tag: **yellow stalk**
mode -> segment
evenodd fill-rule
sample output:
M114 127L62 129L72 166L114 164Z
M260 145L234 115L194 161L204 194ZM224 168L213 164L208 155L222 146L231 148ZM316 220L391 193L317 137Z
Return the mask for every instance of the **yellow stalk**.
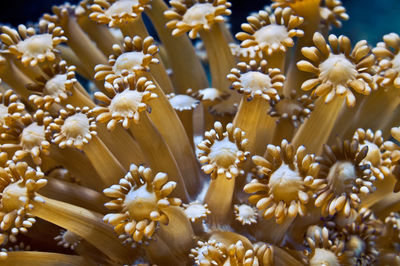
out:
M83 146L83 150L86 155L99 175L104 186L103 188L108 187L118 182L121 178L125 176L126 171L111 152L108 149L104 143L97 136L93 136L89 143Z
M323 144L326 143L338 117L345 104L345 97L336 96L330 103L325 103L324 97L321 97L316 101L315 108L308 119L302 124L296 133L293 139L292 144L296 147L303 145L307 148L308 152L318 154L322 151Z
M128 263L132 258L132 250L122 245L111 227L102 221L102 215L98 213L70 204L44 197L38 194L45 202L32 201L33 208L30 212L32 215L50 222L66 229L82 237L105 254L116 263Z
M67 65L72 65L76 66L77 72L86 79L90 81L91 77L89 73L87 73L84 66L80 60L75 54L71 48L65 45L58 45L57 48L61 53L61 58L67 62L69 64Z
M386 89L380 88L366 99L366 101L357 115L357 126L360 128L371 129L375 131L390 123L393 114L396 109L400 104L400 90L392 86L392 87Z
M295 218L287 217L281 224L277 224L274 218L269 218L271 219L266 220L261 217L260 217L259 221L255 227L255 231L256 230L255 234L258 239L262 239L267 242L273 244L280 246L284 240L286 234L290 227L293 223Z
M78 22L82 29L89 35L90 39L95 42L97 47L101 50L103 54L107 56L113 53L112 46L118 42L107 27L104 25L100 25L93 21L86 15L78 16Z
M185 130L186 134L193 149L194 149L194 141L193 136L194 138L193 119L193 110L185 110L181 111L176 111L179 118Z
M390 195L393 191L396 183L396 179L393 175L389 175L382 180L377 180L374 184L376 188L376 190L372 193L367 194L363 195L363 194L360 195L361 203L361 207L365 207L369 208L376 203L385 199L387 195Z
M206 49L209 62L211 75L212 79L212 87L224 92L232 93L229 89L230 85L230 81L225 77L235 65L235 61L234 57L231 52L228 44L221 29L221 25L218 23L214 23L208 32L203 30L199 31L202 40Z
M44 196L71 204L94 211L104 214L108 212L104 205L108 200L104 195L94 190L78 185L78 184L66 182L61 180L49 177L45 177L48 181L47 185L40 189L39 192Z
M279 266L294 266L305 265L300 261L298 260L289 253L283 249L280 248L276 246L273 246L273 261L274 265Z
M82 185L95 190L100 191L104 188L100 181L99 183L100 178L98 174L91 164L87 157L81 152L73 148L67 147L61 150L58 146L52 144L50 147L50 156L62 165L76 177L80 181Z
M156 234L166 243L168 243L168 245L171 250L171 255L175 257L179 257L183 261L187 260L187 255L191 248L194 244L194 233L190 222L183 210L179 207L175 206L170 206L162 210L167 215L168 219L168 225L160 224L160 231Z
M286 52L280 51L274 51L270 56L266 55L265 58L267 61L269 69L270 68L279 68L282 73L286 72L285 71L285 66ZM288 94L287 96L289 96Z
M376 216L378 218L383 219L388 216L391 212L395 212L399 210L400 208L400 193L393 193L389 194L385 194L387 195L380 201L379 201L370 207L370 208Z
M153 0L151 4L151 8L146 10L146 13L150 18L157 31L163 45L167 51L169 61L174 74L172 78L175 86L176 93L181 94L185 94L186 90L190 88L195 91L209 87L207 77L205 72L198 57L196 56L194 48L189 38L185 35L172 37L171 34L172 31L166 27L167 19L163 16L164 11L168 10L168 7L163 0ZM186 67L190 64L190 68ZM179 73L186 73L183 75Z
M94 69L97 64L107 64L107 58L93 43L84 31L80 27L75 17L70 16L67 21L66 25L62 25L66 36L67 36L68 40L67 44L73 50L75 54L78 58L84 68L84 72L88 74L91 77L93 77L95 73ZM97 87L104 92L103 84L99 82L96 82Z
M35 109L33 105L28 99L30 95L30 93L26 88L25 86L30 83L34 82L30 79L24 74L10 61L6 61L0 65L0 77L2 81L6 83L13 89L15 93L19 95L26 105L27 105L33 109Z
M233 121L235 127L237 127L244 131L249 142L247 149L253 154L263 155L266 148L267 144L271 143L275 126L276 126L276 119L268 115L267 113L270 108L268 102L264 99L258 97L248 101L246 96L244 96L241 101L238 111Z
M274 131L273 136L272 144L276 145L280 145L283 139L287 139L290 143L296 131L296 129L293 124L289 119L282 119L277 123Z
M158 85L156 83L156 87L154 91L158 96L157 98L149 102L149 104L152 110L149 116L151 120L162 136L169 148L177 164L180 171L185 178L185 183L189 193L193 193L197 191L199 182L198 164L193 150L186 132L175 111L169 102L169 101Z
M319 31L319 27L321 18L319 9L321 0L309 0L305 1L298 1L294 4L290 5L295 12L295 14L304 18L304 22L302 25L302 29L304 32L304 36L298 39L293 57L290 64L286 75L287 79L284 85L284 95L290 95L291 90L294 88L300 88L302 83L303 82L313 76L309 73L301 71L297 68L296 63L300 60L304 58L302 55L301 50L304 47L308 47L313 45L313 37L314 33ZM299 95L300 94L304 93L300 90L298 90Z
M121 24L118 25L118 27L121 31L123 35L124 36L128 36L133 38L135 36L139 36L143 39L150 35L149 34L145 25L142 19L141 15L140 15L133 21Z
M150 168L155 172L166 172L171 180L177 182L177 187L171 194L177 196L184 201L188 201L188 196L185 185L184 179L170 150L161 135L145 113L142 113L138 124L132 123L130 127L130 131L141 147L145 157L150 165Z
M171 265L182 266L187 265L185 260L182 260L182 258L176 257L171 255L172 252L170 248L169 243L168 244L166 243L161 239L155 235L153 240L149 242L149 244L144 246L145 251L146 249L146 254L150 257L151 261L152 261L160 265Z
M93 263L87 260L81 256L60 254L58 253L47 252L29 251L13 251L8 253L7 259L3 261L0 261L0 265L5 266L19 265L42 266L71 266L75 265L77 266L94 265Z
M358 114L364 103L370 96L368 96L357 94L356 97L356 104L353 108L345 107L343 108L331 132L327 143L334 143L337 138L341 138L346 139L352 138L357 128L364 128L360 126L360 120L355 120L358 119Z
M7 60L8 61L12 62L21 72L25 74L28 78L33 80L39 76L43 75L45 73L41 70L40 66L44 65L45 64L51 64L58 61L58 59L54 60L56 61L48 62L42 62L44 63L39 62L38 65L37 65L33 67L29 65L27 66L22 63L21 60L18 59L10 55L4 55L4 56Z
M206 194L204 199L204 203L208 204L209 209L212 213L208 216L209 222L212 226L216 226L228 224L231 219L232 214L232 201L235 185L235 178L229 179L222 175L216 178L211 180Z

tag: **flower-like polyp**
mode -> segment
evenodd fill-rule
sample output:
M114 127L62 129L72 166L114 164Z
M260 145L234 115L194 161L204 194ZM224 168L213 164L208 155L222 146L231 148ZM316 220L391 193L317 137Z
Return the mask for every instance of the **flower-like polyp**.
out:
M241 62L237 64L237 67L232 69L230 74L226 77L232 82L232 88L245 95L248 101L256 97L260 97L268 101L279 101L278 92L282 90L285 77L278 68L269 68L266 60L262 60L259 64L255 60L251 60L248 64Z
M52 141L56 144L61 148L70 147L74 147L78 149L83 149L84 145L89 143L93 136L97 135L95 119L89 116L89 108L87 107L81 108L77 107L75 108L71 105L67 105L65 109L60 110L58 118L54 119L53 123L50 124L49 127L53 132Z
M57 245L62 246L65 248L73 250L76 248L82 239L80 236L68 230L61 230L60 234L53 239L57 241Z
M382 131L379 130L374 133L371 129L366 130L358 128L352 138L355 139L359 142L361 150L364 146L368 146L368 152L364 160L365 161L369 162L371 166L371 170L374 176L381 180L390 175L390 169L392 164L392 160L387 160L385 153L384 155L385 146L384 140L382 135Z
M36 33L35 29L31 27L27 28L23 25L18 26L18 32L4 25L1 29L3 33L0 36L0 38L6 47L6 51L16 56L24 64L33 66L46 61L54 61L59 53L56 47L59 44L67 41L62 28L56 26L52 23L48 23L44 21L39 21L39 33Z
M346 102L348 106L354 106L356 102L356 98L352 90L363 95L368 95L375 86L373 78L374 71L373 66L375 59L374 55L370 53L370 49L367 45L366 41L359 41L352 50L351 47L350 39L342 35L337 38L334 34L329 35L329 46L326 42L322 34L316 32L313 37L314 47L302 47L302 54L310 61L302 60L297 63L298 68L302 71L313 73L316 77L305 81L300 87L306 91L314 89L313 93L318 96L324 96L327 103L332 101L336 95L346 97Z
M44 66L43 69L44 74L40 76L35 79L34 83L26 84L28 89L33 92L28 99L33 102L36 107L48 110L52 105L54 103L60 104L61 102L66 100L71 94L72 87L77 81L75 77L76 66L68 66L66 61L63 60L50 66Z
M379 67L378 70L379 73L377 81L379 85L383 87L387 87L392 85L396 88L400 88L400 38L398 34L394 33L390 33L383 37L384 42L377 43L377 47L373 48L373 52L377 58Z
M343 141L338 139L337 144L332 146L324 145L322 156L317 157L317 161L320 165L320 170L316 179L310 181L309 185L316 189L315 198L315 206L321 208L323 216L332 215L339 212L348 217L351 211L358 208L360 202L359 193L367 194L375 190L374 183L376 178L370 169L370 163L363 160L368 155L368 145L359 150L359 144L357 140L348 141L348 140Z
M125 129L129 128L132 121L136 124L139 123L140 117L140 112L146 111L148 109L147 102L152 99L157 98L157 94L151 92L156 88L153 82L144 77L138 77L132 74L131 74L121 79L118 79L114 85L109 84L107 87L108 96L101 92L96 92L95 96L100 102L101 107L95 107L92 111L97 117L97 121L103 123L107 123L107 129L113 130L119 121Z
M255 47L259 50L263 51L266 55L270 55L279 51L282 52L286 52L286 50L294 45L293 37L302 37L304 33L301 29L295 29L302 24L303 18L293 14L293 10L287 6L285 9L279 8L275 9L273 13L269 14L267 11L263 10L256 14L247 18L247 23L242 24L242 29L244 32L237 33L236 38L242 42L241 47L246 48L251 47Z
M243 225L251 225L257 223L257 218L258 214L257 209L249 205L245 204L236 204L235 203L234 208L235 219Z
M334 239L332 232L329 231L328 228L315 225L309 227L306 234L305 239L305 246L308 248L303 252L307 257L306 263L313 266L322 265L336 266L343 265L340 263L344 263L344 250L345 246L344 242L339 239Z
M3 145L3 148L10 149L17 149L14 154L13 159L17 161L22 159L30 154L35 164L40 165L42 162L42 156L49 156L50 140L50 134L46 131L46 127L51 123L52 119L50 115L42 110L39 109L32 115L28 113L24 115L21 113L14 115L14 119L9 119L6 124L8 128L5 132L1 134L1 138L6 140L9 142Z
M101 24L108 24L109 27L117 27L123 24L131 22L137 19L147 6L148 0L99 0L94 2L90 7L92 12L89 16L91 19Z
M254 266L258 265L263 266L272 265L274 253L273 247L267 244L259 242L253 245L248 239L244 237L231 232L226 232L222 231L220 232L215 232L210 236L208 241L198 241L196 247L192 249L189 255L197 265L243 265Z
M35 220L29 213L33 206L31 205L32 201L42 202L44 200L34 193L46 185L47 181L41 171L37 171L24 162L17 162L19 163L10 162L7 167L0 167L0 176L1 184L0 188L1 192L1 201L0 218L1 216L0 229L4 232L9 232L13 235L15 235L19 232L26 233L28 228L32 226ZM5 238L2 232L1 238L4 242Z
M149 36L143 39L138 36L132 37L125 37L122 45L114 44L113 49L114 53L109 56L108 65L100 64L95 67L96 74L94 76L96 80L104 80L111 83L119 77L126 76L130 74L141 73L149 71L151 64L158 64L159 60L155 56L158 51L158 47L154 43L154 39Z
M232 5L226 0L192 0L188 1L180 0L171 0L170 4L172 8L164 13L165 17L170 21L165 25L172 30L172 36L178 36L189 31L189 37L193 39L197 37L198 32L202 30L208 31L214 23L223 22L224 20L223 16L232 14L229 8Z
M305 119L309 117L315 106L314 102L315 100L313 96L305 95L297 96L295 91L291 91L290 95L286 97L282 94L279 101L271 101L270 103L271 107L268 113L271 116L277 118L277 123L280 123L284 121L290 121L293 127L297 128L303 123Z
M9 122L14 121L19 118L21 117L21 113L25 110L25 108L24 104L19 101L19 97L12 91L14 90L7 90L4 92L0 92L0 128L1 132L7 128L8 128L7 124L7 120Z
M361 208L356 214L353 221L342 228L338 228L332 229L338 233L337 237L342 238L345 243L345 252L346 262L351 265L358 263L366 265L372 265L377 262L379 254L375 240L382 234L383 222L376 218L371 210L363 208Z
M260 156L253 156L253 161L257 167L257 171L260 177L253 180L244 187L244 192L253 194L249 198L249 202L256 205L259 210L262 210L261 214L264 219L268 219L275 217L277 223L283 223L287 217L305 216L306 212L306 204L310 201L312 190L307 185L308 181L317 175L318 169L318 165L315 161L314 155L307 154L305 147L300 146L297 150L284 139L280 146L268 145L264 157Z
M132 236L135 241L140 242L144 237L148 239L152 237L157 227L157 223L168 224L169 218L164 212L165 209L174 206L181 206L181 200L177 198L168 197L176 186L176 182L168 181L168 176L164 173L153 174L150 168L146 168L143 166L137 166L132 164L129 171L124 178L121 179L118 185L114 185L104 190L105 195L114 199L109 202L105 206L113 212L104 216L104 221L114 226L115 231L119 234L127 234Z
M349 15L346 13L346 9L342 4L341 0L324 0L322 5L320 7L320 15L324 23L328 26L333 25L339 29L342 25L341 19L345 21L349 19Z
M202 169L205 173L210 175L214 180L218 177L226 178L230 179L238 176L240 172L240 165L245 161L249 154L246 150L247 139L245 137L245 133L238 128L235 128L230 122L226 127L226 132L220 122L215 122L213 129L205 133L205 140L198 144L198 148L202 151L199 154L199 161L203 164Z

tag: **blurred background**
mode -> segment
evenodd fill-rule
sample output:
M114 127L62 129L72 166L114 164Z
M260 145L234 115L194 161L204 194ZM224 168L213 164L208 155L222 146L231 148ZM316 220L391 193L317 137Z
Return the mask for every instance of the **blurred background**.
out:
M381 40L383 35L392 32L400 33L400 0L342 0L350 16L350 20L343 23L343 28L334 30L334 34L344 34L350 37L355 42L361 39L366 39L372 45ZM15 26L22 23L35 22L43 13L51 11L51 6L61 4L65 2L64 0L3 0L0 10L0 23ZM232 15L230 19L233 28L233 32L238 32L240 29L240 24L244 22L246 17L250 12L259 10L271 2L267 0L231 0L232 4ZM70 4L80 2L77 0L69 0Z

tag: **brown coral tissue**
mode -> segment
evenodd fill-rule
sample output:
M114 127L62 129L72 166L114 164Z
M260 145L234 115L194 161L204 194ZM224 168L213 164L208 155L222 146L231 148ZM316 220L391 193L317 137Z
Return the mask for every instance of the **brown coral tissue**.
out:
M262 10L254 10L243 23L239 32L233 33L229 21L232 5L228 0L82 0L77 4L53 6L51 13L43 14L36 24L0 27L0 265L199 265L203 266L400 265L400 36L389 32L374 48L366 41L329 33L334 28L339 28L349 16L340 0L275 0Z

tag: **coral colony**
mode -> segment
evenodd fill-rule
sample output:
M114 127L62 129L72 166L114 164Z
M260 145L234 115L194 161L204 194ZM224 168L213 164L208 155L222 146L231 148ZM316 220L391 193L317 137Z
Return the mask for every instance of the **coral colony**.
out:
M400 265L400 94L400 37L395 32L383 36L383 41L372 47L365 41L329 34L330 30L349 18L340 0L274 0L271 6L249 15L238 33L231 34L228 23L231 4L225 0L84 0L77 5L54 6L51 14L44 14L34 26L1 27L0 83L0 265L212 265L237 266L276 265L280 266L317 265ZM148 17L158 36L150 36L142 16Z

